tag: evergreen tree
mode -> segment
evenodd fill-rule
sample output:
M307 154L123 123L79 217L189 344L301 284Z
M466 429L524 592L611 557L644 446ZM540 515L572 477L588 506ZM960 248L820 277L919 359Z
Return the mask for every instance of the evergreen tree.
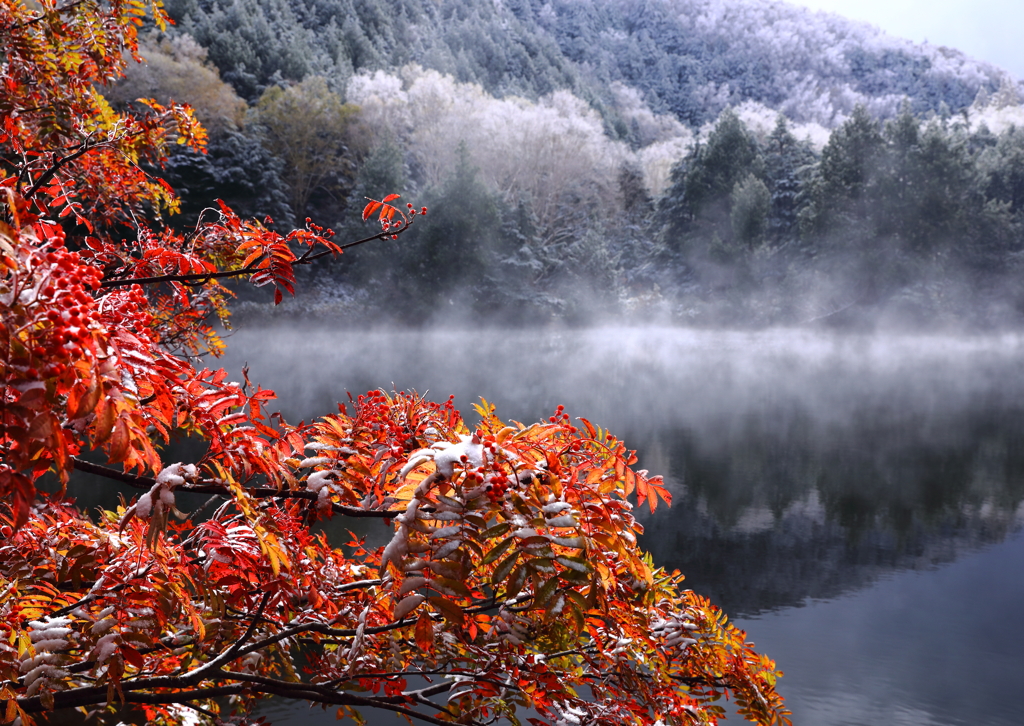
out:
M745 125L731 109L725 109L705 144L696 146L692 152L672 170L668 189L659 206L664 224L663 237L669 249L681 253L689 259L698 260L706 256L709 242L715 234L728 245L733 238L731 216L733 193L739 184L750 176L759 181L765 172L764 160L755 140L749 133Z
M421 322L436 316L470 313L476 305L480 292L477 283L483 279L500 225L500 214L497 202L478 182L478 171L463 146L456 167L443 187L428 197L430 212L402 241L393 266L400 275L400 289L393 290L400 309L414 321Z
M780 114L775 127L766 141L764 151L766 183L771 195L771 206L768 219L768 236L774 244L780 245L795 238L798 233L798 222L800 209L806 202L807 177L817 162L814 152L808 143L798 141L791 131L785 117Z
M857 106L850 119L832 133L828 143L823 150L811 193L811 202L800 218L805 233L820 237L826 237L851 226L855 220L862 220L871 214L867 190L882 159L884 142L878 122L871 118L864 106Z
M731 194L731 202L730 219L735 239L751 248L759 244L763 239L768 226L768 217L771 207L771 194L767 186L753 174L749 174L736 184Z

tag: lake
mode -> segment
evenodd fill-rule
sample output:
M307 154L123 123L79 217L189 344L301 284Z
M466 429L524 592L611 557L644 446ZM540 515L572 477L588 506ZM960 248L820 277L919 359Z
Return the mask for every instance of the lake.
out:
M235 372L247 361L252 379L279 392L285 417L293 421L335 411L335 402L373 388L417 390L441 401L453 393L464 414L481 395L496 405L499 417L529 422L550 415L558 404L609 429L639 451L640 466L664 475L675 499L672 508L647 517L644 544L662 566L681 569L692 588L715 599L787 673L780 686L799 726L953 725L1019 726L1021 719L1014 695L1024 681L1024 536L1024 337L1017 335L965 336L848 334L801 330L731 332L662 328L505 330L357 331L323 325L241 329L230 337L224 366ZM310 714L273 707L274 723L312 723Z

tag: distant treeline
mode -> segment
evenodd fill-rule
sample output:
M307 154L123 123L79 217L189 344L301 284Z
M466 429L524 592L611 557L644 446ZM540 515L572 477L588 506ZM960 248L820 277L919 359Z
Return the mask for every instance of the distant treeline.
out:
M289 225L308 216L350 238L367 234L357 215L366 198L396 192L431 212L398 241L370 245L307 274L306 294L284 310L419 322L458 316L518 322L625 314L710 324L763 324L819 321L852 324L878 318L915 324L989 325L1016 322L1024 307L1016 280L1024 233L1024 129L981 120L1019 104L1016 86L995 70L948 51L915 47L839 19L772 4L638 0L592 3L468 0L378 2L373 0L177 0L170 5L180 24L174 34L149 36L142 51L148 62L106 93L117 104L149 95L190 101L212 132L208 155L177 151L163 173L182 195L183 213L169 223L192 225L208 199L222 197L241 212ZM815 100L799 95L811 87L832 89ZM830 41L842 51L813 60ZM775 34L747 32L758 22Z
M323 75L342 94L353 73L393 69L412 63L449 75L463 83L477 83L493 96L519 95L534 100L558 90L569 90L602 113L615 137L627 139L633 131L627 119L615 115L610 85L618 81L638 90L652 109L696 126L714 120L725 107L753 100L780 111L796 122L816 121L826 126L861 103L875 116L893 116L906 96L917 114L945 109L955 113L973 103L979 91L994 92L1005 77L996 67L973 60L950 48L915 44L885 35L874 27L783 3L753 0L168 0L167 7L180 28L209 50L211 61L245 100L253 103L267 86Z

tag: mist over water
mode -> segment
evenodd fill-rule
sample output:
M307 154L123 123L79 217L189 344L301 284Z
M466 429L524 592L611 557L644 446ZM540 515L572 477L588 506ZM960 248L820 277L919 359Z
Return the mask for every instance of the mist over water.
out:
M374 388L418 391L440 401L451 394L470 422L475 418L471 406L481 395L497 406L498 416L527 423L547 417L558 404L610 431L638 450L641 466L664 476L677 501L671 510L646 519L646 544L661 564L685 571L693 584L735 614L754 613L800 603L804 597L831 597L864 585L890 570L930 566L1004 537L1021 522L1019 506L1024 497L1024 380L1024 337L1016 334L995 336L855 335L803 330L737 332L658 328L618 328L523 330L337 331L325 326L242 329L231 338L225 365L231 371L248 362L253 380L278 391L284 414L293 421L333 412L337 402Z
M735 332L660 327L514 330L461 329L354 331L316 324L242 329L231 336L224 365L232 373L248 362L252 380L278 391L282 411L292 422L334 412L336 403L374 388L415 389L438 401L451 395L471 423L472 405L481 395L497 406L497 415L527 423L547 417L558 404L608 429L638 451L641 466L664 476L675 497L672 508L642 517L648 530L642 542L658 564L685 572L689 586L719 602L788 673L781 685L799 724L1015 724L1005 698L1021 674L1012 654L1024 647L1024 630L1011 614L1024 610L1024 595L1017 574L1024 559L1024 374L1024 335L864 335L799 329ZM951 696L974 691L985 697Z
M842 425L872 405L898 409L898 403L938 415L1024 389L1024 383L1009 376L1024 371L1024 336L862 335L790 329L736 332L658 327L516 330L453 329L372 331L332 330L329 325L296 325L242 329L231 334L223 365L231 371L248 362L255 380L280 392L283 412L304 417L333 412L333 403L372 389L429 391L432 398L443 399L452 394L465 410L482 395L498 406L498 415L530 421L549 414L559 403L597 423L632 429L675 424L721 423L778 405L797 407L823 425Z

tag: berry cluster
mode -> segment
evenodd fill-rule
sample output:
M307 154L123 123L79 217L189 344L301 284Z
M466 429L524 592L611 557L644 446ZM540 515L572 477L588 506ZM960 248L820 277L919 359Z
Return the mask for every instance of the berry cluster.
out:
M556 408L555 414L548 419L550 423L555 424L560 423L567 426L567 431L571 434L575 434L578 430L575 426L571 425L571 420L568 414L566 414L564 405L559 404Z
M488 477L489 488L486 495L493 501L498 501L504 497L512 483L511 479L503 473L499 472Z
M306 229L323 238L329 239L335 236L333 229L323 227L314 223L310 217L305 217L305 225ZM272 222L271 218L268 216L266 219Z
M27 290L20 295L21 301L27 304L25 312L35 323L24 328L30 337L24 340L25 348L29 355L29 365L25 372L28 378L60 376L66 371L71 361L81 355L84 349L90 347L93 329L99 327L99 312L97 303L90 293L99 288L102 275L100 270L82 263L79 254L58 248L51 251L37 254L31 267L33 290Z

